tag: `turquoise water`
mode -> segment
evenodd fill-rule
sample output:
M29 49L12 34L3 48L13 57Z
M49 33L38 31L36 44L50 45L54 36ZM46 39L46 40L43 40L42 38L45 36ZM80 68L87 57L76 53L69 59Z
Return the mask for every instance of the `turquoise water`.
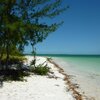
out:
M72 67L74 67L78 70L92 73L97 74L99 74L100 76L100 57L92 57L94 56L89 57L85 57L81 56L83 57L79 57L75 56L77 57L74 56L72 57L59 57L58 59L64 60L64 61L69 63Z
M41 56L46 56L50 57L61 67L62 67L67 74L72 76L71 79L72 83L74 84L74 83L79 85L78 91L80 91L80 93L84 93L83 95L87 96L90 99L85 99L88 100L92 100L91 98L95 98L95 100L100 100L100 56L95 55L95 56L93 55L89 56L91 55L86 56L88 55L38 55Z
M42 56L47 56L61 60L65 61L66 62L71 66L80 71L83 71L91 73L100 75L100 56L98 55L58 55L54 54L54 55L47 54L45 55L39 55Z

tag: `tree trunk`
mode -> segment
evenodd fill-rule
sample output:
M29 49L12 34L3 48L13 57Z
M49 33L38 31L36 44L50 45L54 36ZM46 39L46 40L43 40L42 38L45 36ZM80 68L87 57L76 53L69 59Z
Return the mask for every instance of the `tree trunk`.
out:
M0 56L0 69L2 67L1 62L1 53Z
M2 67L1 62L3 55L2 48L0 51L0 67Z
M1 52L0 54L0 67L2 67L1 62L3 54Z
M5 50L4 49L5 45L4 42L0 48L0 66L3 70L4 68L4 66L2 64L2 60L4 53Z
M9 43L7 41L6 52L6 71L8 69L9 63Z
M36 47L35 49L33 45L32 48L33 46L33 51L34 61L34 65L33 63L34 67L36 67L35 63L36 65Z

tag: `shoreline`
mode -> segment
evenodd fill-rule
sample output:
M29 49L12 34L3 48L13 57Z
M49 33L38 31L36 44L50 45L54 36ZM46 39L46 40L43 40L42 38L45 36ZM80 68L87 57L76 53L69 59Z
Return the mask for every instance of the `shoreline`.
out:
M10 95L10 98L12 98L11 96L9 93L11 92L10 88L13 89L12 86L15 87L15 88L13 92L18 95L15 95L15 98L16 100L20 100L18 99L16 99L17 97L23 94L20 89L22 89L22 91L27 88L29 90L33 92L33 94L37 94L38 95L34 95L35 100L44 100L41 94L37 93L39 87L40 89L41 87L41 93L43 92L47 96L52 98L50 99L47 98L47 100L54 100L52 97L57 98L55 100L61 100L58 98L61 98L62 100L66 100L65 98L67 98L67 100L98 100L99 96L97 98L92 96L95 95L99 92L95 93L95 92L96 91L91 89L96 87L91 87L93 86L89 83L92 82L94 80L96 80L95 78L91 76L92 77L88 76L87 78L91 78L94 79L88 83L90 84L89 88L85 87L87 86L83 84L83 82L88 85L87 83L87 79L85 77L88 75L83 76L82 77L83 73L79 74L79 72L78 72L72 68L70 68L70 65L66 63L65 63L61 60L52 59L48 59L48 57L38 56L36 56L36 61L37 59L36 66L40 64L45 62L50 68L50 72L45 76L41 76L39 75L33 74L27 77L25 77L25 80L29 80L25 82L11 81L13 82L4 82L4 88L0 88L0 97L2 98L4 94L5 93L5 97L8 97L5 99L0 99L3 100L8 100L9 96ZM31 61L33 60L33 56L25 56L27 59L28 60L23 63L29 66ZM31 87L27 85L30 84L34 90L34 84L36 85L37 83L37 90L35 93L33 90L29 89ZM32 96L30 97L29 94L33 95L29 91L27 95L26 94L24 95L29 97L28 98L31 98L26 100L33 100L33 98ZM89 96L88 92L88 90L92 92L90 93L94 93L90 95ZM45 87L43 88L43 83L41 81L45 82ZM19 90L20 93L21 91L21 94L17 94ZM46 88L48 89L44 91L43 89ZM48 92L47 90L49 90L53 92ZM25 86L26 87L22 88L24 84ZM53 90L56 87L57 90ZM37 99L38 96L41 99ZM22 87L18 86L21 85L22 85ZM97 85L98 89L100 88ZM11 100L15 99L14 98L12 99L9 100ZM66 66L66 65L68 66L67 68ZM32 80L35 79L34 81ZM81 82L82 84L79 83ZM65 66L64 68L64 64ZM98 77L99 79L99 76ZM33 83L30 83L31 82ZM15 86L14 85L15 83ZM19 89L16 89L17 88ZM5 92L6 91L6 94ZM57 94L56 92L57 91ZM62 95L59 95L60 94ZM56 97L55 96L56 94Z
M76 100L83 100L83 95L80 93L78 93L80 92L75 89L80 88L76 85L78 84L73 84L70 80L70 75L67 75L64 70L64 69L60 67L57 63L52 60L49 60L50 63L55 64L53 65L59 69L59 74L60 72L63 76L64 74L64 79L62 79L66 82L64 83L69 86L69 88L68 92L69 90L72 91L73 95Z
M0 96L1 100L20 100L21 97L22 99L23 100L82 100L80 99L75 99L75 97L73 95L72 91L69 91L68 87L69 86L64 83L66 83L64 79L65 79L65 76L58 71L62 71L57 68L58 67L54 65L54 64L47 61L46 64L50 67L51 73L47 74L49 75L44 76L36 75L34 74L24 78L28 81L22 81L24 82L18 81L4 82L4 86L1 88L0 89ZM38 65L46 61L46 58L42 57L36 57L37 61L36 65ZM23 62L27 65L31 64L30 63L33 59L33 57L31 56L25 56L27 59L27 61Z
M82 71L75 69L74 65L72 66L70 62L64 61L62 60L64 59L58 59L54 58L53 61L59 65L60 67L64 69L65 73L66 73L71 76L70 79L71 83L74 84L78 85L78 88L75 89L80 93L81 93L81 94L83 98L83 100L100 100L100 94L99 96L100 90L100 85L99 87L100 81L100 76L95 74L91 72L92 73L88 73L87 71L85 72L84 70Z

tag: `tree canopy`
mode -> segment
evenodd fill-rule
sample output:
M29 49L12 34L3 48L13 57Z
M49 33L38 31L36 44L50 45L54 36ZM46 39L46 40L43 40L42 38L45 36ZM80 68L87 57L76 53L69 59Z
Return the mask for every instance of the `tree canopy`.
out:
M38 43L38 42L42 42L49 34L50 33L55 31L62 23L63 22L54 23L50 24L46 23L45 18L47 18L51 19L55 17L61 13L61 12L65 10L66 9L61 7L62 0L0 0L0 53L2 56L2 53L5 49L7 57L7 63L9 58L11 48L13 47L17 50L19 51L23 51L24 50L24 46L29 44L30 43L34 48L34 45ZM40 21L43 20L44 20L44 22Z

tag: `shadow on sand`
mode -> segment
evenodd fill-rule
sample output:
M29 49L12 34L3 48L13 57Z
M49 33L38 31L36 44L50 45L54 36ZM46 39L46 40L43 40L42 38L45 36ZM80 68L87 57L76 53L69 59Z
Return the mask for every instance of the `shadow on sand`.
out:
M0 75L0 88L2 88L3 87L4 75Z

